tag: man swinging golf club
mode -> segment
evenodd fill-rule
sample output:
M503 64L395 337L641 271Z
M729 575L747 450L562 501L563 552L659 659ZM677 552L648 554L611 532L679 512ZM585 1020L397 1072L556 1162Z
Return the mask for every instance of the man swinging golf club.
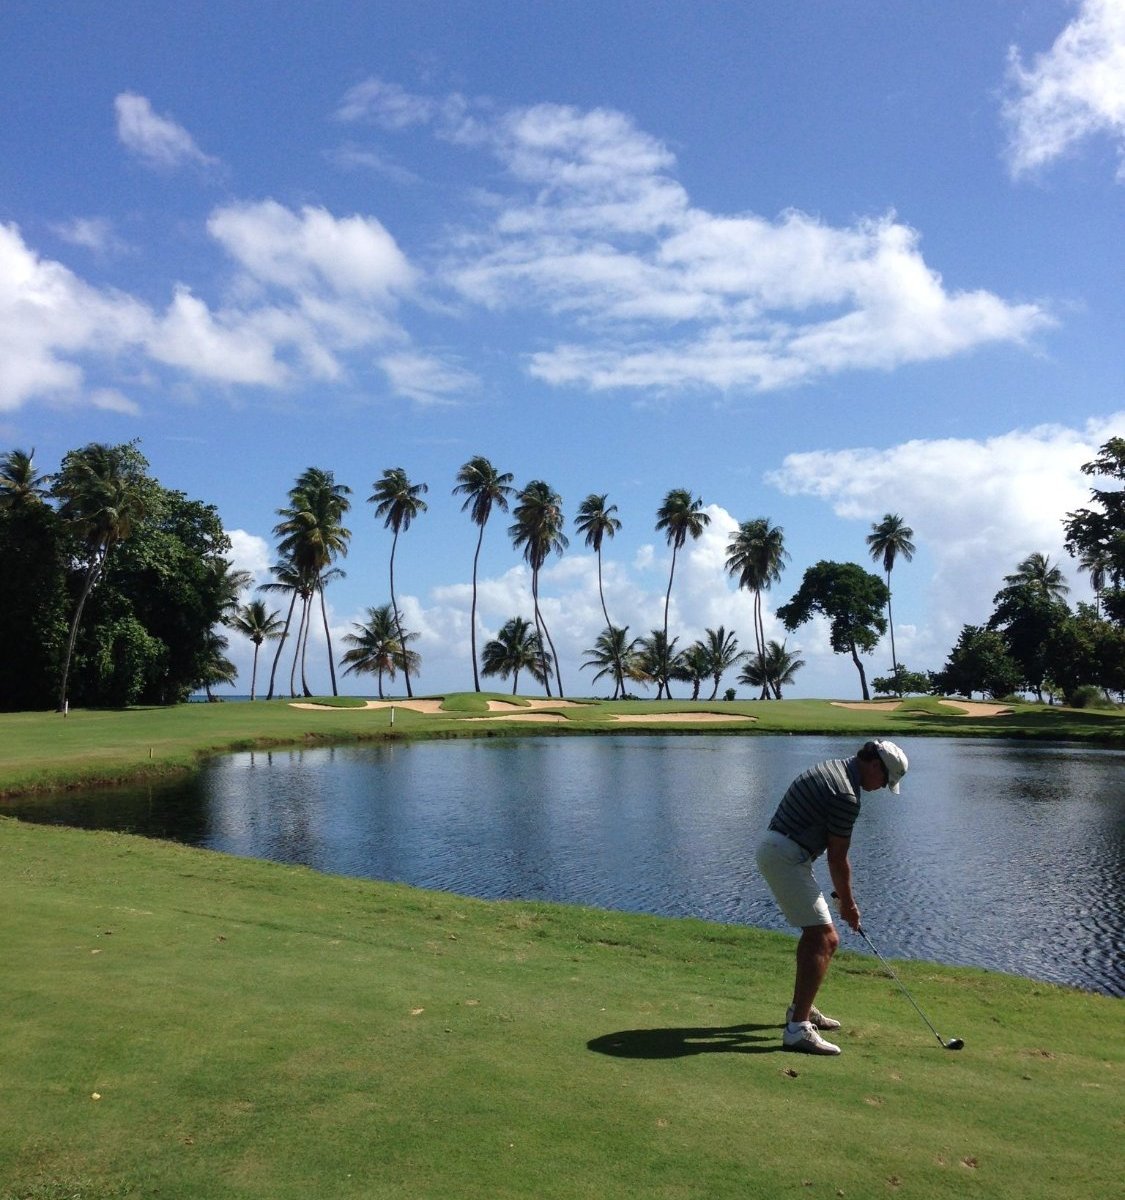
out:
M813 1004L839 943L828 905L813 874L812 862L824 852L841 916L853 930L860 931L861 920L852 889L852 872L848 854L853 826L860 812L862 792L886 788L896 794L909 765L906 754L893 742L875 739L864 744L852 758L822 761L797 776L784 795L757 850L757 863L787 921L802 929L796 952L796 978L782 1043L785 1050L826 1055L840 1054L840 1047L820 1037L820 1031L838 1029L841 1023L821 1013Z

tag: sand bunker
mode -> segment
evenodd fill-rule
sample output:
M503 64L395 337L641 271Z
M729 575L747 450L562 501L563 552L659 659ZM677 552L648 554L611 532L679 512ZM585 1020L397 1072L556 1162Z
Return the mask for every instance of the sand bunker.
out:
M368 700L362 707L350 708L339 708L332 705L304 702L291 702L291 707L308 710L343 712L360 712L393 707L409 709L421 713L433 714L441 712L442 700L421 699L420 700L390 701Z
M965 717L992 717L1011 714L1012 710L1009 706L984 702L940 700L939 703L957 711L950 715ZM842 702L832 701L833 706L862 711L876 711L891 712L901 707L901 701L876 702Z
M740 714L729 715L707 712L688 712L684 713L663 713L618 715L613 718L616 722L627 723L699 723L757 721L757 717Z
M1011 714L1013 710L1007 706L983 702L940 700L941 705L961 710L953 715L968 717L992 717Z
M545 708L555 709L589 707L581 704L563 699L554 700L548 699L541 699L522 704L506 701L499 701L491 700L487 702L488 710L494 712L509 712L516 713Z

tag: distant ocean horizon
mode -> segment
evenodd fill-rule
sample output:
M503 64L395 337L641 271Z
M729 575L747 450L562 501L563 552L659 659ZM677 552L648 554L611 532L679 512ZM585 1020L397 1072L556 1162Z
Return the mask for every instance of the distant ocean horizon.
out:
M246 702L251 700L250 694L222 693L214 690L213 695L215 702ZM205 692L191 693L188 698L188 703L208 703L208 698ZM341 693L341 695L349 695L365 699L366 693ZM288 699L289 697L278 693L274 699ZM255 699L265 699L264 695L259 694ZM297 701L304 697L296 697Z

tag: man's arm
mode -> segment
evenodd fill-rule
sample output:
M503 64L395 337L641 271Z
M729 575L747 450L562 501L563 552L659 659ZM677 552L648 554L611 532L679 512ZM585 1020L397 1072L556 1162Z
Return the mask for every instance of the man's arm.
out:
M837 895L840 917L854 930L858 930L861 923L860 914L852 892L852 872L848 854L850 846L850 837L842 837L829 834L828 838L827 853L827 862L834 889Z

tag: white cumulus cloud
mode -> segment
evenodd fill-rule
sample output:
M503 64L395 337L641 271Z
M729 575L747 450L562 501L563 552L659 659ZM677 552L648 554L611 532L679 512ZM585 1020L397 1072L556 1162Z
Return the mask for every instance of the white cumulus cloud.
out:
M1009 94L1003 111L1010 128L1009 160L1013 174L1018 176L1047 165L1093 135L1104 134L1116 142L1122 161L1116 177L1125 182L1125 2L1121 0L1083 0L1073 21L1066 26L1049 51L1036 55L1028 67L1017 47L1010 50L1008 76Z

